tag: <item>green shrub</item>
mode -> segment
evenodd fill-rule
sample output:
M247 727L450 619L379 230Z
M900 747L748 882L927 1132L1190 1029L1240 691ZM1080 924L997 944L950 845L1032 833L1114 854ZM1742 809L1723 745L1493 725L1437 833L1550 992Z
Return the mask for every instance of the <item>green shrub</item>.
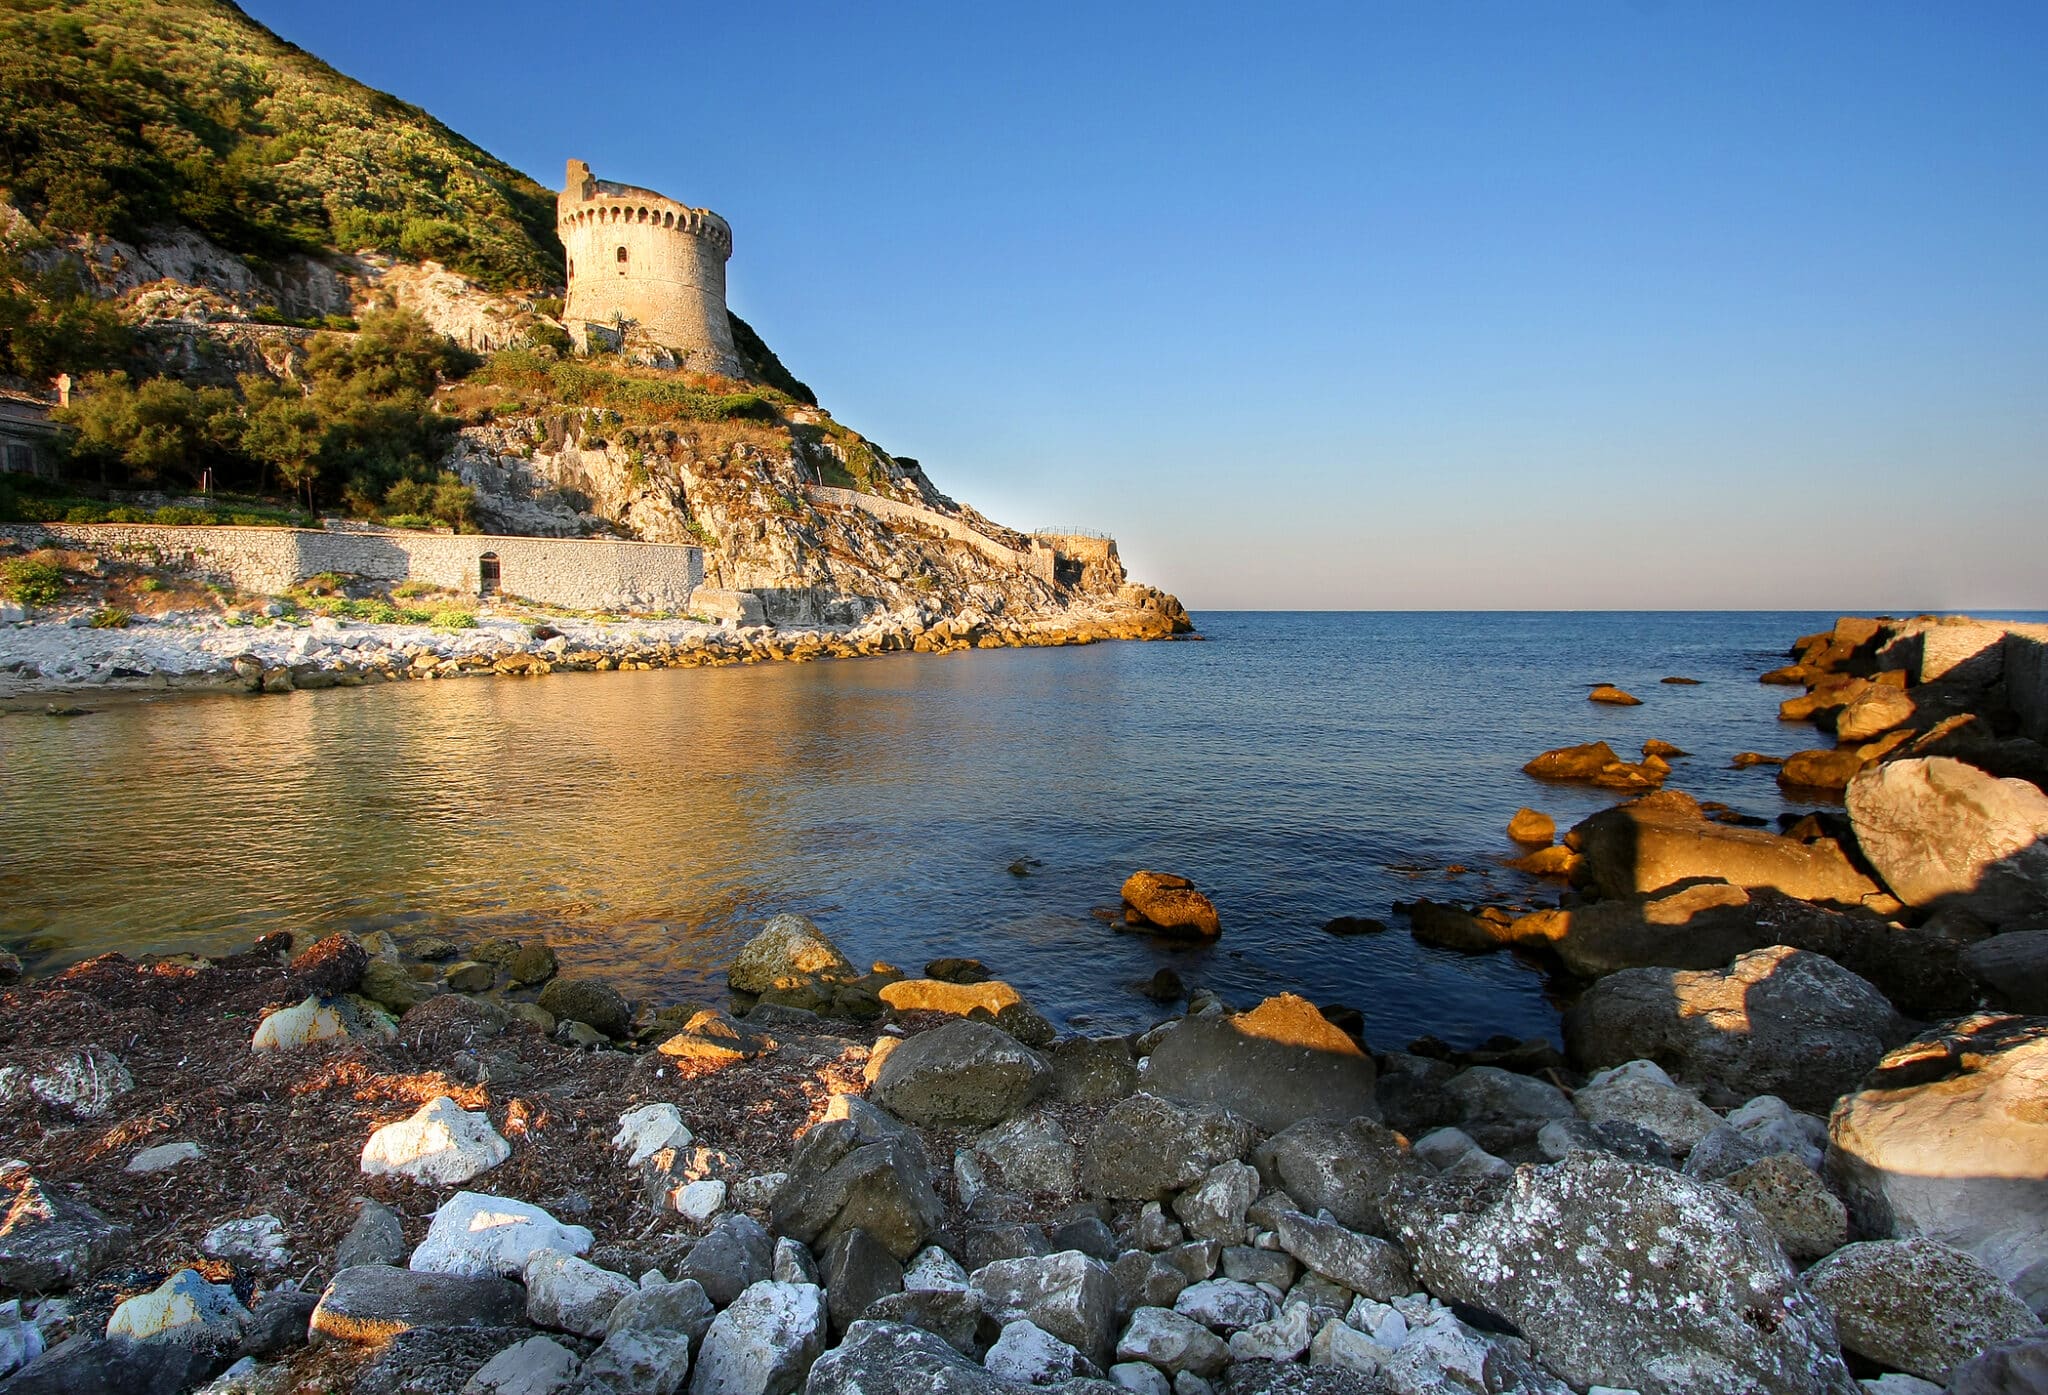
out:
M154 522L165 525L184 526L210 524L218 522L217 516L209 510L180 506L165 505L154 511Z
M383 521L387 526L404 529L429 530L441 526L435 519L417 514L407 513L387 516Z
M116 629L125 627L132 617L128 611L115 607L107 607L95 611L89 621L90 627L96 629Z
M478 619L474 612L454 609L444 609L431 613L430 622L436 628L456 630L465 629L475 629L478 625Z
M46 606L54 604L62 598L64 586L60 570L51 564L18 557L0 565L0 594L23 605Z

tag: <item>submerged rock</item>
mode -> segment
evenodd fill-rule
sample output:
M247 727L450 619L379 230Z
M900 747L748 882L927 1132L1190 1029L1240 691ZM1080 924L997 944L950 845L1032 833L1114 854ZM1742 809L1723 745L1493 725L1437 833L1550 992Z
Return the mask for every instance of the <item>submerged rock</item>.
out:
M1132 874L1123 885L1121 895L1127 923L1174 933L1213 938L1220 934L1220 920L1214 904L1186 878L1178 875L1141 870Z

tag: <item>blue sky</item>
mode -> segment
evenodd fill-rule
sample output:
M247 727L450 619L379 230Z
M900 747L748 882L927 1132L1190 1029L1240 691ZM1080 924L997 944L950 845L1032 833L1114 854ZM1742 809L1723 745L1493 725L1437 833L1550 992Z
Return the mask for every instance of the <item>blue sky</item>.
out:
M722 213L735 227L730 299L841 420L924 464L943 489L1012 525L1085 524L1114 532L1133 571L1200 608L2048 607L2048 8L2035 3L1428 3L1271 6L1180 4L405 4L250 0L251 14L351 75L413 101L553 188L567 158Z

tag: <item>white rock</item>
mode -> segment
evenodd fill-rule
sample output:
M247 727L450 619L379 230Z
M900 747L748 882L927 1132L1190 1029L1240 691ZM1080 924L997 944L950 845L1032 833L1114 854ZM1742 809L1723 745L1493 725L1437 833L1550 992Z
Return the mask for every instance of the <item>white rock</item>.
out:
M45 1348L40 1328L22 1320L19 1299L0 1303L0 1378L35 1359Z
M1662 1067L1649 1060L1639 1059L1595 1072L1587 1082L1588 1087L1595 1087L1615 1081L1636 1080L1645 1080L1664 1087L1672 1087L1676 1084Z
M290 1250L281 1221L273 1215L260 1214L252 1217L226 1222L211 1229L201 1240L202 1252L212 1257L246 1261L270 1268L280 1267L290 1262Z
M10 1100L25 1092L47 1106L64 1109L81 1118L97 1118L105 1113L115 1098L133 1089L133 1076L114 1053L96 1044L79 1050L60 1053L36 1065L0 1067L0 1101Z
M1222 1334L1228 1334L1263 1322L1275 1316L1276 1304L1268 1294L1255 1286L1228 1279L1211 1279L1194 1284L1183 1290L1175 1301L1174 1311Z
M425 1237L410 1257L409 1266L413 1271L455 1274L471 1277L520 1277L535 1253L550 1249L574 1256L587 1252L595 1239L588 1228L560 1223L543 1209L523 1202L465 1191L450 1198L436 1212Z
M693 1137L675 1106L667 1103L652 1103L620 1115L618 1131L611 1140L613 1148L628 1151L627 1166L637 1166L664 1149L673 1148L679 1150L690 1145Z
M1218 1240L1225 1244L1241 1244L1245 1237L1245 1213L1259 1192L1260 1178L1256 1169L1233 1158L1210 1170L1199 1184L1183 1192L1174 1202L1174 1209L1188 1231L1199 1238Z
M522 1272L527 1292L527 1319L537 1326L557 1329L592 1338L602 1338L612 1309L639 1288L632 1280L571 1255L545 1249L532 1255Z
M1312 1336L1310 1309L1305 1303L1283 1310L1278 1316L1235 1332L1229 1337L1229 1348L1233 1361L1267 1360L1281 1363L1297 1360L1308 1347Z
M771 1277L780 1283L821 1283L816 1260L807 1246L787 1236L777 1238L771 1268Z
M908 1291L966 1290L970 1286L966 1271L948 1252L937 1246L928 1246L917 1254L904 1271L904 1288Z
M955 1191L960 1205L964 1208L971 1208L990 1188L986 1165L973 1152L962 1150L955 1153L953 1166Z
M1861 1389L1871 1395L1942 1395L1943 1387L1914 1376L1895 1372L1859 1382ZM1596 1395L1592 1390L1587 1395Z
M788 1174L784 1172L770 1172L745 1178L733 1185L730 1194L731 1203L737 1208L747 1210L765 1210L771 1205L773 1196L787 1180Z
M334 1008L321 1005L317 996L309 996L303 1002L271 1012L259 1025L251 1041L251 1051L290 1049L346 1035L340 1015Z
M996 1342L990 1347L983 1364L992 1375L1029 1385L1048 1385L1080 1375L1095 1375L1097 1369L1075 1348L1025 1319L1016 1319L1004 1325Z
M370 1175L396 1174L426 1185L442 1186L460 1184L505 1161L510 1155L510 1145L492 1128L487 1114L466 1112L449 1096L440 1096L424 1105L410 1118L387 1125L373 1133L363 1149L360 1171Z
M1507 1175L1513 1169L1503 1160L1480 1147L1469 1135L1454 1127L1442 1127L1415 1140L1412 1151L1447 1175L1458 1176Z
M1112 1383L1137 1395L1173 1395L1173 1388L1164 1374L1155 1367L1143 1362L1120 1362L1110 1367L1107 1376Z
M752 1284L713 1321L702 1342L690 1389L692 1395L786 1395L800 1387L812 1364L825 1348L827 1319L823 1290L816 1285L778 1283L771 1280Z
M537 1335L502 1351L474 1373L461 1389L461 1395L556 1395L569 1389L577 1375L581 1364L573 1353L551 1338Z
M1594 1124L1616 1121L1633 1124L1648 1130L1664 1142L1674 1157L1683 1157L1708 1134L1721 1125L1721 1119L1692 1092L1669 1082L1663 1071L1648 1062L1632 1062L1604 1073L1575 1094L1574 1103L1581 1116ZM1648 1070L1631 1070L1640 1065Z
M684 1219L700 1224L707 1222L724 1208L727 1195L727 1184L714 1178L690 1183L675 1190L672 1199L674 1208Z
M152 1174L164 1171L186 1162L203 1158L205 1154L198 1144L187 1140L157 1145L140 1151L129 1161L124 1170L132 1174Z
M1791 1153L1816 1170L1821 1166L1828 1139L1825 1121L1800 1112L1775 1095L1764 1095L1753 1098L1726 1116L1726 1124L1773 1152Z
M153 1291L130 1298L114 1309L106 1328L107 1337L125 1337L138 1341L156 1337L191 1341L204 1337L236 1339L250 1315L228 1286L211 1284L195 1270L183 1269L168 1278Z
M1311 1366L1328 1366L1368 1376L1378 1371L1391 1353L1344 1321L1331 1318L1316 1334L1310 1345L1308 1361Z
M585 1389L631 1395L679 1395L690 1370L690 1341L685 1334L639 1329L624 1329L610 1334L596 1351L583 1362L579 1377Z

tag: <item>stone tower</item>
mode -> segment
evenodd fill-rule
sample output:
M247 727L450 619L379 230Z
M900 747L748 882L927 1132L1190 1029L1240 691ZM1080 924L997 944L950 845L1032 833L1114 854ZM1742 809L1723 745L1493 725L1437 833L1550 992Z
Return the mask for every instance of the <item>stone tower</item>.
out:
M671 353L679 368L742 377L732 339L725 298L725 263L731 252L731 231L725 220L707 209L691 208L649 190L593 178L586 162L570 159L558 205L558 232L568 257L568 290L563 320L579 347L588 349L594 340L609 347Z

